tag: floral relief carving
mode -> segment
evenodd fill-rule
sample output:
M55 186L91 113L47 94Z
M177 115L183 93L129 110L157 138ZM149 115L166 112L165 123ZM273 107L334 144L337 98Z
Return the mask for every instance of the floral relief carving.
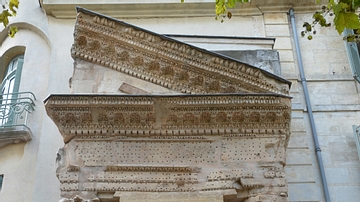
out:
M115 113L113 117L114 124L123 124L125 121L124 117L122 113Z
M224 112L219 112L218 114L217 112L216 118L216 122L220 123L224 123L227 122L227 114Z
M267 112L265 115L264 120L262 121L268 122L272 122L276 121L278 117L275 112Z
M174 71L175 73L174 69L170 66L166 66L166 67L161 68L161 74L165 76L172 77L174 76Z
M144 60L143 57L139 56L136 56L133 61L134 61L134 65L136 66L140 66L144 64Z
M203 112L202 114L201 112L200 119L200 123L210 123L211 121L211 114L208 112Z
M119 51L118 53L117 51L117 56L119 60L124 61L128 61L130 57L129 53L126 51Z
M76 41L76 44L81 47L85 47L87 44L87 40L86 36L80 35Z
M101 47L100 42L96 40L93 39L89 41L88 46L88 47L90 51L98 51L102 49L100 49Z
M100 113L98 117L98 120L99 124L107 124L109 120L106 114L104 114Z
M204 77L202 76L196 76L191 79L193 87L194 86L203 86L204 84Z
M63 122L70 125L72 124L76 124L76 119L74 114L72 113L66 113L65 116L62 121Z
M129 117L129 123L134 124L139 124L141 122L141 118L139 114L137 113L131 113Z
M232 121L235 122L243 122L245 119L245 114L244 116L243 112L237 112L233 113L232 117Z
M91 113L82 113L81 116L81 120L83 124L88 124L92 122L92 117Z
M287 189L284 177L285 151L290 133L291 103L288 93L289 84L245 64L167 38L96 14L79 13L74 33L75 42L72 48L72 57L101 65L131 76L180 92L190 94L198 93L203 95L65 95L52 95L46 101L46 111L57 125L66 145L57 170L62 197L74 201L78 198L82 201L99 201L96 195L100 193L110 193L114 195L123 193L137 195L141 192L155 192L159 195L169 192L185 192L190 195L198 192L224 194L224 197L231 192L251 193L233 201L267 200L282 201L287 200ZM68 169L72 166L77 169Z
M187 71L181 71L176 73L176 77L175 77L178 81L183 82L187 82L189 79L189 75Z
M51 98L47 101L46 106L48 113L53 115L54 121L59 120L64 123L58 126L62 134L71 133L74 129L78 133L71 142L80 146L76 151L82 163L77 170L69 170L69 166L64 167L64 176L74 173L85 172L81 166L122 165L122 167L114 167L101 171L97 170L98 176L89 176L88 182L95 183L136 183L144 187L139 188L129 184L124 187L107 185L95 188L85 186L78 180L61 178L62 192L72 191L76 193L80 190L84 192L97 191L149 191L166 192L166 189L158 189L154 187L159 183L169 183L175 181L179 183L191 184L199 181L197 176L183 176L175 172L189 172L185 169L169 168L159 168L155 170L148 166L157 163L168 165L178 164L195 165L202 162L214 164L218 158L232 168L254 162L260 159L264 162L273 162L277 159L283 160L284 152L267 152L277 145L285 145L288 135L289 127L289 118L286 122L276 123L279 118L289 117L291 107L284 101L290 98L255 95L234 94L236 95L216 95L159 96L107 96L91 95L85 96L71 95L67 98L60 96ZM175 187L171 191L203 191L235 189L232 185L234 181L240 181L245 189L255 189L269 186L252 177L247 177L250 171L244 170L231 173L212 173L213 177L207 179L204 185L189 186L185 189L179 189ZM264 169L255 170L248 176L261 176L265 179L283 179ZM164 126L166 130L158 130L151 124L155 124L158 119L160 125ZM171 180L168 176L160 179L158 175L163 172L171 173ZM140 172L157 172L152 178ZM276 187L283 187L287 184L282 181L277 181ZM262 137L266 137L269 142L265 145L260 144ZM143 167L139 168L134 162L140 163ZM217 138L222 144L213 143ZM78 107L80 101L85 107ZM216 150L217 146L221 146L222 150ZM91 117L95 113L96 121ZM274 173L282 172L281 168ZM109 173L104 176L101 172ZM136 179L129 176L136 175ZM251 147L255 144L261 146ZM92 157L96 154L97 158Z
M157 60L153 60L155 61L151 61L148 65L149 69L149 71L156 71L156 72L160 70L160 64Z
M167 124L172 125L177 125L178 118L177 117L175 114L170 114L167 118Z
M153 113L147 113L145 121L147 123L151 123L149 122L154 123L155 121L155 114Z
M267 81L268 77L261 71L229 59L225 59L213 56L209 53L205 53L190 46L176 42L171 42L142 30L138 30L131 27L127 27L119 29L119 25L108 26L114 23L109 20L109 24L99 24L90 19L90 21L78 18L76 25L75 34L76 42L72 49L72 56L100 64L137 77L143 79L149 76L156 78L150 81L158 85L188 93L194 92L199 93L209 93L262 92L270 92L288 95L289 84L282 84ZM168 69L163 69L162 66L169 66L174 67L174 64L181 64L177 69L173 69L174 73ZM127 62L129 65L121 66L123 68L116 68L117 61ZM168 83L174 84L174 81L180 81L184 84L180 87ZM217 80L202 83L201 77L208 79ZM152 62L158 56L159 65ZM157 72L161 70L161 75L153 75L152 72ZM188 66L181 66L185 62L192 65ZM94 33L94 29L100 29L99 33ZM137 68L145 64L148 68ZM131 52L131 56L122 51ZM190 76L196 79L190 81ZM101 40L103 44L99 44L98 40ZM131 66L130 62L131 57L133 61ZM169 58L164 61L164 56ZM183 71L189 74L187 77ZM168 77L175 77L169 80ZM147 60L151 62L143 63ZM227 77L226 81L222 79ZM114 52L113 45L116 49ZM114 30L114 26L118 28ZM135 70L136 74L132 74Z
M215 80L216 81L211 81L207 82L208 92L214 93L219 91L220 89L220 85L219 81Z
M251 112L251 113L248 118L249 122L259 122L260 120L260 113L258 112Z
M195 117L193 113L185 113L183 116L183 124L187 125L191 125L195 124L196 121L197 123L197 118Z

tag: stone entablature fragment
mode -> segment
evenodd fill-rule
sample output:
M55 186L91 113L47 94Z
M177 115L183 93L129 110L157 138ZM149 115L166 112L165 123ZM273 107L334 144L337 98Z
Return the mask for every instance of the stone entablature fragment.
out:
M89 95L52 95L46 101L47 112L56 124L67 143L61 152L58 173L63 197L72 198L77 194L86 192L88 194L77 197L90 198L97 198L99 193L110 192L116 195L132 192L172 192L208 192L213 195L215 190L225 197L232 197L237 202L262 192L270 193L271 197L281 197L277 200L286 200L287 190L283 169L285 162L285 150L289 136L290 109L290 98L273 94L229 94L227 95L177 95L163 96L145 95L141 96ZM234 190L236 196L228 195L229 190Z
M217 201L246 202L287 201L287 184L284 174L286 151L290 133L291 99L288 95L290 82L260 69L240 62L169 38L83 9L78 8L78 17L75 27L75 41L71 51L75 62L73 83L77 93L84 89L97 94L50 95L45 101L47 113L57 126L65 142L65 146L59 150L57 175L60 183L62 202L84 201L91 202L99 201L120 202L146 201L150 202L167 201ZM90 87L93 82L105 82L103 90L110 86L112 90L106 92ZM146 93L146 95L118 95L108 93ZM162 86L159 91L151 91L154 87ZM161 95L152 95L160 91ZM117 79L122 81L114 84Z
M273 94L229 94L225 95L217 94L215 95L188 95L174 96L170 95L152 96L144 95L132 96L124 95L120 96L104 95L52 95L46 104L47 108L49 114L57 125L66 142L70 141L73 136L101 135L111 133L115 136L123 134L130 136L146 136L183 135L187 134L196 135L218 135L236 133L246 133L272 134L281 131L287 134L289 130L290 108L290 98Z
M259 68L242 63L234 59L198 48L152 32L130 25L124 22L112 19L105 16L101 16L84 9L78 8L78 15L74 33L75 41L71 51L72 57L98 64L135 77L179 92L191 94L222 93L273 93L289 95L290 82L269 73Z

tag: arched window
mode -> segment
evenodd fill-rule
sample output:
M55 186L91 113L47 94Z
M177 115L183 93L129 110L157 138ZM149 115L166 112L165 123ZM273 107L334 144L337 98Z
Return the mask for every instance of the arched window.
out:
M20 79L24 56L23 55L19 55L15 57L9 62L9 63L5 72L6 72L2 82L1 85L1 92L4 96L4 94L8 94L17 93L19 89Z
M16 118L16 116L14 113L15 107L14 103L17 102L17 101L19 94L18 95L20 80L21 72L23 64L24 57L23 55L19 55L15 57L9 62L9 63L5 71L4 77L1 84L1 96L0 117L1 119L0 126L8 125L12 125Z

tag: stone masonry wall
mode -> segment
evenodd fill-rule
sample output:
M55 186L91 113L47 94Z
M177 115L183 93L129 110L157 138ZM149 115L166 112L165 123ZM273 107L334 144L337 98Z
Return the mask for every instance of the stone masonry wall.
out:
M336 202L345 201L354 201L360 197L360 165L357 153L353 131L351 125L359 125L359 109L360 99L358 90L359 86L352 77L344 42L332 27L328 29L319 29L311 42L305 38L299 38L302 57L311 101L323 159L331 200ZM324 201L320 175L318 170L311 131L306 110L302 87L299 78L298 67L295 47L293 43L293 35L287 13L278 14L264 14L266 36L276 37L275 48L280 54L282 76L292 82L291 95L293 99L291 137L287 152L287 165L285 169L289 188L289 201ZM302 29L302 22L311 20L311 14L295 14L296 24L299 34Z

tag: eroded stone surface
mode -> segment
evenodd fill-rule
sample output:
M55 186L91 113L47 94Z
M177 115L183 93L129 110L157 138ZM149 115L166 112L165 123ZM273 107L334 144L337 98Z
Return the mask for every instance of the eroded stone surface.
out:
M158 85L169 91L161 91L164 95L52 95L46 101L46 110L59 129L66 144L58 153L58 164L57 175L61 185L61 201L165 201L218 201L245 202L287 201L287 184L284 173L285 153L290 133L291 98L287 97L289 89L289 82L259 69L165 37L88 11L83 10L79 13L75 31L75 41L72 50L72 55L76 61L72 88L83 89L93 93L103 93L112 84L103 77L85 80L89 83L94 82L104 83L101 88L87 88L81 78L99 75L102 67L111 68L114 72L128 75L127 81L118 81L109 93L118 91L118 84L128 82L135 84L130 78L139 79L152 85ZM144 89L136 85L124 93L151 91L148 86ZM81 76L84 67L90 75Z
M287 201L287 184L284 176L285 150L289 137L290 98L271 95L238 95L226 95L150 96L110 96L88 95L51 96L46 104L49 116L54 120L67 143L60 154L58 176L61 183L62 196L70 198L78 194L87 199L94 197L103 192L165 192L220 192L226 197L233 197L235 201L241 201L249 197L249 201L275 197ZM244 194L239 196L225 195L229 190ZM269 193L274 196L260 196L259 193Z
M252 93L276 93L285 95L289 95L289 82L260 69L220 55L182 43L162 35L156 34L128 24L82 10L78 15L74 33L75 41L71 51L72 57L98 64L146 81L177 91L184 93L195 93L199 94L212 93L233 93L237 92Z

